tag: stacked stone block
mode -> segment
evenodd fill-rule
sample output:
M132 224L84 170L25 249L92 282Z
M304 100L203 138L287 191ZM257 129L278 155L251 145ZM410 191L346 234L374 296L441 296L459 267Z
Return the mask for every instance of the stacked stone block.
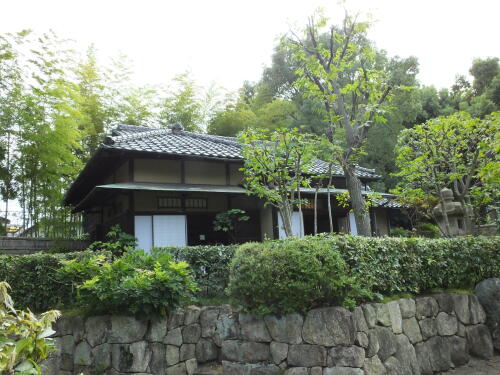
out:
M350 311L340 307L327 307L311 310L306 315L288 314L281 316L259 316L242 313L225 306L197 308L193 306L175 312L168 317L144 321L124 316L97 316L84 319L77 317L63 318L56 324L58 353L45 364L45 373L65 375L81 374L191 375L206 373L201 370L206 364L213 364L212 369L228 375L363 375L394 374L424 375L442 372L467 363L471 355L486 359L494 355L490 331L485 324L485 313L476 296L460 294L440 294L413 299L401 299L384 304L380 303L365 304Z

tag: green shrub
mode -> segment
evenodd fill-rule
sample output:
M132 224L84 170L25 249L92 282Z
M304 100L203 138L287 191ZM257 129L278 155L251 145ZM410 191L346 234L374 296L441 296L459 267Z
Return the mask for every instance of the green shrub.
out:
M0 313L2 329L0 331L0 373L5 374L32 375L41 374L40 362L47 358L48 354L54 350L54 340L50 336L55 333L51 326L60 315L60 311L54 310L45 312L38 317L34 315L31 311L16 310L12 299L9 293L10 285L4 281L0 281Z
M182 247L166 247L153 249L153 254L170 253L176 261L184 261L188 263L195 277L199 289L198 296L202 298L211 298L224 296L224 292L229 282L229 266L237 247L235 246L224 246L204 246Z
M393 237L410 237L411 235L411 231L401 227L395 227L390 229L390 235Z
M111 227L110 231L106 235L106 241L96 241L91 244L87 249L96 252L109 251L114 257L118 257L124 254L126 251L135 249L137 244L137 240L134 236L124 232L118 224Z
M374 292L385 295L401 293L421 293L436 288L470 288L482 280L500 275L500 237L462 237L449 239L403 238L374 238L347 236L337 236L326 239L336 251L340 252L350 267L352 274L362 277Z
M21 308L29 308L33 311L39 312L55 308L65 308L69 306L73 303L75 292L72 287L74 281L60 278L57 271L62 267L62 261L74 259L79 260L87 259L97 254L91 251L83 251L79 252L60 254L39 253L28 255L13 256L5 255L0 255L0 281L7 281L12 287L12 295L17 305ZM110 257L110 253L102 253L106 257Z
M437 238L441 237L441 232L438 226L431 223L427 223L423 222L416 225L416 229L417 235L424 237L431 238Z
M352 305L354 296L364 297L368 295L367 291L361 288L357 279L349 275L349 268L339 252L332 250L328 242L320 238L310 238L244 244L237 251L231 265L229 294L248 311L264 314L268 313L281 314L294 311L302 312L315 306L337 304Z
M316 306L335 303L350 304L355 300L362 300L368 297L409 293L417 294L437 288L445 289L458 288L468 289L487 277L500 277L500 237L465 237L449 239L405 238L373 238L345 235L341 236L321 236L246 244L238 249L231 265L229 292L232 298L248 311L282 313L289 311L303 311Z
M196 290L196 285L191 276L188 264L184 262L176 263L170 255L165 253L152 256L141 250L134 250L124 254L121 258L117 258L110 263L104 262L102 257L96 255L88 262L84 260L84 267L76 261L67 262L59 273L73 280L90 277L78 286L77 303L89 312L96 313L126 313L151 315L166 312L177 307L183 302L189 299Z

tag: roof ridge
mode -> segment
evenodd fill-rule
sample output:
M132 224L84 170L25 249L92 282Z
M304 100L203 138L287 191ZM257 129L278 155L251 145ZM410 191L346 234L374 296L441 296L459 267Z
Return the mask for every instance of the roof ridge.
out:
M167 133L171 130L170 129L164 128L156 128L158 129L153 129L149 131L144 131L133 134L127 134L119 136L106 136L104 139L103 143L106 145L112 145L119 141L139 139L149 136L154 135L158 135Z
M357 164L354 166L359 169L368 171L373 172L375 172L375 169L364 167L361 166Z
M234 140L234 141L226 139L220 138L221 136L212 135L208 134L197 133L185 131L182 131L181 134L184 134L193 138L195 138L205 140L216 143L223 144L230 146L236 146L241 148L242 146L238 141ZM227 138L231 138L235 139L237 138L231 137L224 137Z

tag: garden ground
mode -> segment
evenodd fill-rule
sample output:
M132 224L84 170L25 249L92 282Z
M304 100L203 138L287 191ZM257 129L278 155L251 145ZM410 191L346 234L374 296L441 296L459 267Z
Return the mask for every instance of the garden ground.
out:
M466 365L449 371L442 374L444 375L500 375L500 356L496 356L488 360L480 360L475 358L471 358L470 362Z

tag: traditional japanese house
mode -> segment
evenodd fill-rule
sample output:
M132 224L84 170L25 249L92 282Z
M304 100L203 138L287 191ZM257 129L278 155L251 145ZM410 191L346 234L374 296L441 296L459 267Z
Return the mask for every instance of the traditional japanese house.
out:
M140 247L148 250L155 246L179 246L230 242L229 237L223 232L214 231L213 222L216 214L234 208L243 209L250 220L237 223L234 233L237 242L254 241L284 237L277 210L256 197L247 194L243 184L241 145L234 138L188 132L177 124L169 128L154 129L146 127L123 125L116 127L104 141L66 193L65 204L72 206L75 212L84 212L84 230L94 239L102 239L112 225L119 224L124 231L136 236ZM369 208L374 234L385 235L389 233L389 215L398 206L385 194L377 207ZM354 217L348 208L341 207L331 198L334 231L357 234ZM293 230L296 235L312 234L314 230L313 224L314 202L311 198L303 209L303 221L296 211L293 216ZM318 218L318 232L326 232L330 229L327 206L327 191L323 187L319 192L317 204ZM372 169L358 167L356 172L365 187L365 193L369 192L367 184L380 178ZM345 192L345 179L341 168L335 167L333 181L333 195ZM326 162L315 160L311 173L326 173L328 166ZM313 198L314 189L306 189L302 195Z

